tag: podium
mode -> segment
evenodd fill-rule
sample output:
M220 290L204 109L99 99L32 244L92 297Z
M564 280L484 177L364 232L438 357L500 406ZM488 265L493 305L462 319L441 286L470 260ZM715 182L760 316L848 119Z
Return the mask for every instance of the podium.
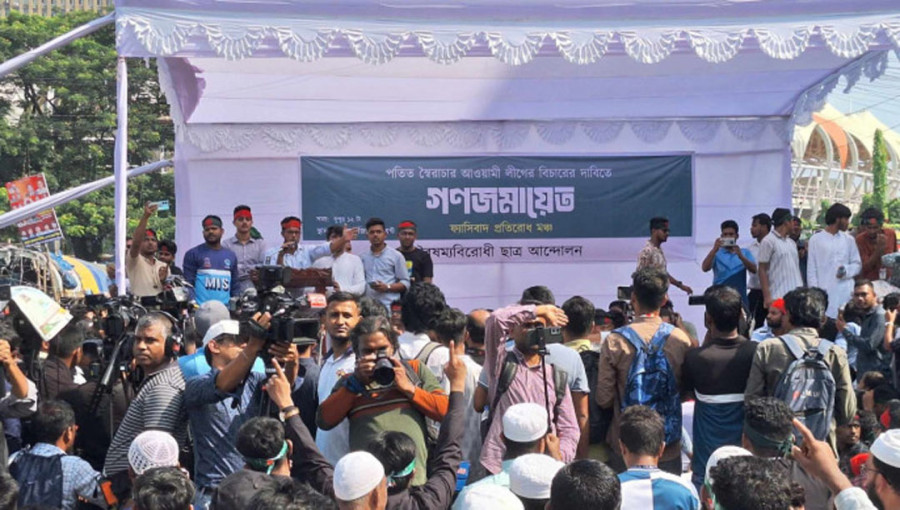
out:
M333 286L332 269L319 269L315 268L301 269L286 268L284 283L285 289L293 289L309 287L314 287L316 293L325 294L327 287Z

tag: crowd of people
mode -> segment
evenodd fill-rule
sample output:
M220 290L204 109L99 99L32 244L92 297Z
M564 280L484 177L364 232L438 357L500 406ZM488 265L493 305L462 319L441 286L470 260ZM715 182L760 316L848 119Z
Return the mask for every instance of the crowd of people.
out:
M186 252L182 270L174 266L175 243L159 241L146 224L155 211L148 203L125 257L129 292L138 297L159 295L174 273L191 283L196 308L189 330L165 313L150 311L138 319L126 348L132 362L107 386L88 375L97 361L99 325L83 312L31 357L25 326L11 317L0 324L0 362L3 368L0 408L5 440L0 445L0 508L131 508L139 510L234 509L555 509L900 509L900 396L896 361L899 294L876 296L873 281L893 278L883 257L896 251L896 239L879 210L865 210L859 235L848 235L851 210L837 203L826 212L826 227L802 244L796 219L786 208L752 217L750 246L738 246L740 224L728 219L700 268L713 273L712 284L695 301L705 309L702 326L683 320L669 301L670 286L692 294L692 288L669 273L663 247L669 235L669 221L655 217L625 297L602 308L578 295L559 303L547 285L525 288L518 302L496 309L457 310L446 303L427 252L416 245L416 224L407 220L396 226L400 248L388 247L386 222L374 217L364 225L369 246L359 257L351 251L356 230L333 225L320 245L300 244L301 219L292 216L281 221L283 244L270 250L255 231L250 207L234 207L235 236L225 239L222 219L213 215L202 219L204 243ZM294 334L291 341L272 341L268 312L241 318L225 304L257 283L259 267L332 268L333 286L318 316L318 334Z

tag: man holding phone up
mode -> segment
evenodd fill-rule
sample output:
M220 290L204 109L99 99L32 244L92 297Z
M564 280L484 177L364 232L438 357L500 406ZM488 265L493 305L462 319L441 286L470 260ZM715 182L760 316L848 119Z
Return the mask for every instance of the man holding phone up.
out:
M705 272L713 270L714 276L713 285L724 285L733 288L739 292L743 298L744 305L748 307L747 296L747 272L755 274L757 270L755 258L750 251L737 245L738 233L738 224L733 220L726 220L721 225L721 237L715 240L714 245L701 264L701 269Z
M158 211L159 204L152 202L146 202L142 216L132 236L132 243L126 258L126 273L129 279L131 287L131 293L137 297L155 296L163 290L163 283L168 275L167 265L155 258L158 246L156 232L151 229L147 228L149 218Z

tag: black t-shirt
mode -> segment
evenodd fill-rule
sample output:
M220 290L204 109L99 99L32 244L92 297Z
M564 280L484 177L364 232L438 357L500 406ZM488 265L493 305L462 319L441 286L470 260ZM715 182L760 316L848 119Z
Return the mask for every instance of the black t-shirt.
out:
M700 348L689 351L686 355L682 370L683 391L698 391L703 394L710 395L743 394L744 392L755 353L758 344L741 337L729 339L715 339Z
M405 259L409 276L412 282L423 282L425 278L433 278L433 265L431 257L429 253L419 247L415 247L415 249L409 252L401 251Z

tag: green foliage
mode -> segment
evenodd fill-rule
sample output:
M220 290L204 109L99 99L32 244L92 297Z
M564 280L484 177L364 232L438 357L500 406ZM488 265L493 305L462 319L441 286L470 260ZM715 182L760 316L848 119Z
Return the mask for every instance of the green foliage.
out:
M43 171L52 194L112 174L116 126L116 59L114 26L110 25L32 62L0 82L0 174L0 184ZM132 167L158 160L161 152L172 156L174 134L164 97L159 89L155 62L147 66L143 60L131 59L128 63L129 85L129 128L128 159ZM111 249L114 236L114 189L109 187L57 208L61 226L75 256L91 260ZM98 15L90 12L76 12L52 17L31 16L15 13L0 21L0 61L6 60L93 19ZM143 200L175 200L172 172L129 179L128 218L139 218ZM151 222L159 231L161 237L174 237L174 221L170 218L154 218ZM0 237L17 237L17 230L10 228L0 232Z
M825 219L827 211L832 205L830 201L823 199L820 203L820 208L815 220L815 225L813 225L813 228L819 227L823 228L827 225Z
M876 131L874 136L873 159L873 185L874 205L884 211L886 205L887 185L887 153L881 129Z
M875 206L875 198L873 194L864 194L858 212L852 216L851 221L855 226L860 226L861 220L862 212L871 207Z
M887 217L889 221L894 222L900 221L900 198L895 198L886 203L886 211Z

